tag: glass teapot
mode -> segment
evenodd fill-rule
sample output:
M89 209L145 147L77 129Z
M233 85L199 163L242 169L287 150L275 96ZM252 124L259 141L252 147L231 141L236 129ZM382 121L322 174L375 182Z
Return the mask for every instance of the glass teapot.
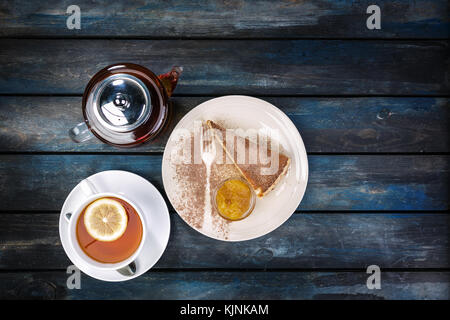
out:
M155 137L163 128L168 119L170 105L169 98L172 94L182 71L181 67L174 66L170 72L157 76L150 70L140 65L129 63L121 63L108 66L94 75L86 87L82 101L82 110L85 121L69 130L69 135L73 141L78 143L88 140L94 136L104 142L112 145L125 147L137 145Z

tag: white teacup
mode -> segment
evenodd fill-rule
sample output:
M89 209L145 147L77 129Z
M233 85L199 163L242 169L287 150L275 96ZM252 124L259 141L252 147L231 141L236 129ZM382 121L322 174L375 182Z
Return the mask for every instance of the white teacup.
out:
M73 252L86 264L94 268L107 271L116 271L126 276L131 276L135 274L136 268L135 260L139 255L144 245L146 238L146 223L141 209L133 202L119 194L113 193L99 193L93 184L87 178L80 183L81 190L87 197L78 207L75 211L65 214L68 224L69 244ZM95 260L90 257L83 251L78 242L76 231L78 218L86 206L97 199L106 197L115 197L123 200L130 204L135 209L138 214L142 224L142 238L138 248L131 256L124 260L116 263L102 263Z

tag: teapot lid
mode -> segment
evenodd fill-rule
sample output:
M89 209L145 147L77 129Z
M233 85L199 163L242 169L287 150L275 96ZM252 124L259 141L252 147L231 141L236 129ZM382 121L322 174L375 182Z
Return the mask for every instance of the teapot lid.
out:
M151 112L151 96L145 84L140 79L130 74L122 73L118 73L110 76L101 81L92 93L92 110L95 117L101 125L115 132L128 132L138 127L147 120Z

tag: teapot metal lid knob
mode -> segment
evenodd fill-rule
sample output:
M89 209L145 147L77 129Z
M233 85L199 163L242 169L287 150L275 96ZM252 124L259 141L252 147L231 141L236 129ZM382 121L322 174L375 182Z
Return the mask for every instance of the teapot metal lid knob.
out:
M128 108L129 108L130 104L130 99L128 95L119 92L116 95L113 102L116 107L123 111Z

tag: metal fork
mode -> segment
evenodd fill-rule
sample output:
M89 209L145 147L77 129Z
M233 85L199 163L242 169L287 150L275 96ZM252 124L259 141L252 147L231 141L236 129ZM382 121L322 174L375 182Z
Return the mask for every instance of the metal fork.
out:
M212 129L203 127L202 128L201 142L200 146L201 156L203 162L208 169L208 167L210 168L215 159L216 153L215 145L213 139Z
M212 212L211 203L210 187L210 183L211 167L215 159L216 155L216 151L215 144L213 140L213 134L211 129L207 127L205 131L205 126L202 126L202 131L200 147L201 155L202 160L206 167L206 176L205 199L205 207L203 224L202 228L206 231L211 232L212 224L212 220L211 216Z

